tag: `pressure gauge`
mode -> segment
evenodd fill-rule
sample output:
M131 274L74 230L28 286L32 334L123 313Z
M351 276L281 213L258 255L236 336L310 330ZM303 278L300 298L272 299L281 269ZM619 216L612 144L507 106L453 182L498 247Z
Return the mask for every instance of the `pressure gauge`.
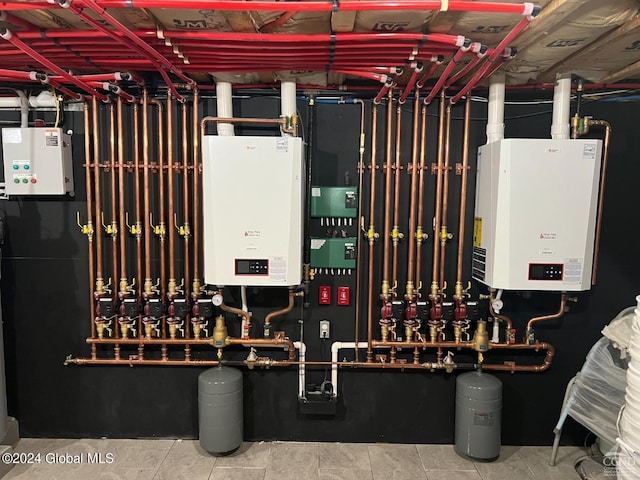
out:
M219 307L223 302L223 298L221 294L216 294L212 296L211 300L214 306L215 306Z
M492 302L492 306L493 310L498 314L503 307L503 305L504 305L502 300L500 299L494 299Z

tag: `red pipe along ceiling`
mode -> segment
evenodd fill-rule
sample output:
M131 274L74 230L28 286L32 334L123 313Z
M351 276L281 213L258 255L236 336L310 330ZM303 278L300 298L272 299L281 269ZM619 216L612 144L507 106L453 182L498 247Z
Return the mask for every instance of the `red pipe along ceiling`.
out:
M529 3L513 3L461 1L451 0L430 1L410 0L405 1L367 0L363 1L349 0L343 0L339 2L327 1L309 1L287 2L285 9L282 2L276 1L255 1L247 2L240 0L214 1L202 0L182 0L178 2L174 0L74 0L74 5L87 8L97 7L102 8L168 8L222 10L259 11L285 11L298 12L327 11L331 12L342 11L382 11L389 10L404 11L408 10L467 11L505 13L527 15L535 14L536 5ZM0 9L9 11L20 10L48 9L57 8L46 2L0 2Z

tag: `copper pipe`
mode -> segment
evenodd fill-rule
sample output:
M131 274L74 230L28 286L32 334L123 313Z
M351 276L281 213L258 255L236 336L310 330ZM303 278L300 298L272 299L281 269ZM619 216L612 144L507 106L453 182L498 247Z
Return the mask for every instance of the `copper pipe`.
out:
M445 265L447 240L450 236L447 229L448 215L449 180L450 152L451 111L451 105L447 105L445 119L445 156L443 178L443 189L441 227L441 240L440 259L439 282L440 287L444 290L446 263Z
M126 252L126 232L125 207L124 156L124 139L123 116L123 102L122 97L118 97L117 102L117 114L118 158L118 186L119 216L120 229L119 230L121 276L120 283L120 292L122 295L129 293L126 287L127 281L127 272L126 263L127 259Z
M148 102L156 106L158 111L158 115L157 122L158 126L157 130L158 138L157 155L158 177L158 194L159 240L160 280L159 285L161 298L165 298L166 292L166 235L165 212L165 192L164 169L164 108L161 101L157 99L153 99ZM162 327L161 334L163 338L167 338L167 333L166 316L163 314L161 323Z
M471 97L469 94L466 98L465 106L463 132L462 162L461 181L460 204L459 214L458 237L457 267L456 282L456 289L462 285L463 265L463 260L465 233L466 205L467 201L467 186L469 151L470 120L471 108Z
M110 172L111 208L112 266L114 301L117 301L118 295L118 289L117 284L119 276L119 270L118 266L119 262L118 247L118 219L117 202L118 196L117 192L116 169L116 120L114 102L109 104L110 126ZM119 323L114 321L114 337L119 338Z
M420 147L419 180L418 197L417 226L415 235L416 239L416 266L415 285L417 290L420 290L422 285L421 276L422 258L421 260L422 252L421 246L426 236L423 232L422 224L423 220L424 200L424 180L426 149L426 133L427 111L427 106L423 105L421 109L421 127L420 136L421 140ZM419 89L416 89L416 96L419 100Z
M407 170L411 175L410 200L409 213L409 236L407 266L407 282L405 292L408 301L414 298L414 284L415 256L415 246L414 241L416 234L416 206L417 198L416 198L418 179L418 142L419 112L419 92L417 89L414 103L412 141L412 154L411 167Z
M527 347L533 347L534 351L544 350L547 352L541 365L518 365L513 362L506 362L503 364L482 364L482 370L509 371L512 373L519 372L533 372L538 373L546 371L551 365L555 352L553 345L546 343L537 343L533 345L520 344L510 345L499 344L491 346L494 348L504 348L527 349Z
M493 305L494 295L493 291L490 291L489 296L489 307L490 315L495 318L502 320L505 324L505 328L510 331L513 327L512 326L512 321L509 317L504 315L498 314L494 311Z
M439 272L440 246L442 206L443 171L444 167L444 132L445 126L444 122L445 116L445 95L444 90L441 93L439 109L439 125L438 134L436 183L435 202L434 229L433 254L432 277L431 296L437 295L440 288L438 272Z
M176 295L175 254L175 230L174 212L175 214L174 199L175 190L174 185L174 162L173 139L173 101L171 92L167 91L167 104L166 108L167 120L167 163L168 213L168 220L167 231L169 250L169 270L168 293L171 298ZM164 219L163 215L160 220Z
M280 316L284 315L292 311L294 307L295 301L295 293L293 289L289 289L288 298L288 305L284 308L271 312L266 315L264 322L266 328L271 325L271 321L276 318ZM250 326L250 321L249 319L248 323ZM250 319L249 315L247 315L249 318Z
M142 234L143 236L142 225L140 194L141 190L140 185L140 145L139 138L140 134L139 123L139 103L136 101L133 106L133 131L134 153L134 189L135 201L134 199L135 217L136 259L136 276L138 287L138 300L142 301L143 273L143 251ZM138 337L142 339L142 330L141 326L142 314L138 315Z
M596 281L601 232L602 222L602 217L604 198L604 192L606 177L606 173L609 154L609 146L611 130L611 126L609 122L602 120L593 120L589 119L588 123L593 126L604 126L605 130L602 165L601 168L597 214L595 236L594 255L593 259L592 280L591 278L592 285L595 285Z
M143 366L192 366L205 367L216 366L221 363L217 360L152 360L141 358L137 356L133 356L128 359L110 359L104 358L100 359L76 358L64 361L64 365L74 364L79 365L127 365L131 367L138 365ZM232 365L232 362L221 362L225 365ZM237 362L235 365L243 364L245 362Z
M246 325L251 325L251 316L249 312L244 310L226 305L223 301L220 307L223 311L234 314L238 316L242 316L244 318ZM223 297L223 290L219 288L219 294Z
M387 103L387 119L386 132L385 155L385 165L384 169L385 177L385 191L383 217L384 217L383 238L383 260L382 275L381 298L386 301L389 300L390 294L389 290L390 286L389 280L390 276L389 268L390 266L390 253L389 248L391 233L391 216L390 212L391 204L392 176L393 172L392 160L392 126L393 118L392 111L393 93L389 89Z
M158 129L157 163L158 169L158 208L159 210L158 219L160 230L160 250L159 254L160 262L160 282L161 296L165 297L166 267L166 248L165 199L164 159L164 108L161 102L157 99L151 99L149 103L156 106L158 111L158 119L157 117Z
M371 362L373 358L373 351L372 347L373 335L373 298L375 266L374 250L376 236L375 227L375 222L376 172L377 166L376 162L377 146L377 128L378 106L374 103L372 110L371 149L370 176L369 221L369 228L367 232L367 237L369 245L368 252L368 276L367 299L367 322L368 326L367 333L367 362Z
M144 167L143 174L144 210L145 269L145 294L151 294L152 277L151 268L151 232L152 228L151 223L150 190L150 173L149 130L148 105L149 105L148 92L145 87L143 90L142 134L143 142L143 163Z
M358 228L364 230L363 204L362 200L363 180L365 167L364 163L365 141L365 135L364 131L365 125L365 106L362 100L357 99L353 101L360 104L361 111L360 120L360 139L359 154L358 171L359 175L358 192L358 203L357 224ZM354 339L356 346L359 340L360 301L361 280L361 261L362 241L357 241L356 266L356 283L355 306L355 316ZM358 348L354 348L354 355L355 361L359 361L359 352Z
M218 117L206 116L200 121L201 131L201 135L204 136L206 131L206 124L211 122L216 123L220 122L225 123L242 123L276 125L285 126L287 122L286 118L271 119L269 118L249 118L227 117Z
M200 247L200 214L200 177L201 173L200 154L200 136L198 132L199 116L199 90L194 87L193 106L193 124L192 128L193 142L193 251L193 260L194 264L192 293L196 296L200 296L200 281L199 270L201 258Z
M145 345L211 345L212 338L189 339L179 338L174 339L148 338L144 338L141 340L130 338L117 339L117 340L106 338L101 339L87 338L85 343L92 344L106 344L108 345L118 343L124 345L136 345L140 344Z
M288 346L288 361L295 361L295 347L293 341L287 337L268 339L244 339L228 337L225 341L226 346L238 345L259 346Z
M561 299L558 311L556 313L544 316L534 317L529 320L527 324L527 329L528 331L533 328L534 323L551 320L559 318L563 316L565 312L566 303L567 299L567 294L563 292L561 295Z
M401 162L401 148L402 106L399 102L396 111L396 121L395 156L394 173L395 177L394 194L393 222L392 237L392 277L393 293L394 299L397 295L397 286L399 281L398 274L398 246L400 239L404 236L399 232L400 214L400 187L401 171L402 167Z
M90 301L89 305L93 305L95 301L94 297L95 267L94 240L95 231L92 219L94 214L93 205L92 176L91 165L92 161L89 106L86 100L83 104L84 137L85 157L85 174L86 192L87 215L86 232L88 240L88 264L90 292ZM91 337L96 338L96 326L92 315L90 315L91 329Z
M191 273L190 268L191 257L190 252L190 238L191 234L189 222L189 164L187 103L183 102L181 107L182 109L182 150L183 168L182 172L183 176L183 225L184 233L183 237L184 241L184 293L187 300L190 296L190 290L189 281ZM190 316L188 313L185 318L184 333L185 338L190 337Z

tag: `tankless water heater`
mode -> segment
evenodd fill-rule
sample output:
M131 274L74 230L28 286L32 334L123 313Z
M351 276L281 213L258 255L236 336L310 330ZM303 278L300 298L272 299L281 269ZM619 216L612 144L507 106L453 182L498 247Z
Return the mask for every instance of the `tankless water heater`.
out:
M479 147L473 246L473 278L493 288L516 290L581 291L590 289L594 247L594 237L600 170L602 141L598 140L505 139Z
M281 286L294 286L300 284L302 275L303 201L304 178L303 171L303 145L300 137L218 136L211 135L202 138L203 157L204 276L205 282L212 285Z

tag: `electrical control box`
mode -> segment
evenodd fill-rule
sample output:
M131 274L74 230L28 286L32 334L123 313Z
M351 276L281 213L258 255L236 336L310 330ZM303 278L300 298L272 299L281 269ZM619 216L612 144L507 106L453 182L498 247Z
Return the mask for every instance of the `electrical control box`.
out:
M4 171L6 194L11 196L24 195L63 195L68 193L73 195L74 189L71 144L71 137L59 128L48 128L2 128L2 136Z
M311 216L321 218L354 218L357 216L358 196L357 187L342 187L314 186L311 190Z
M302 257L304 189L303 155L304 151L302 139L295 137L218 136L210 135L202 138L203 158L204 282L213 285L277 286L294 286L300 283L302 276Z
M494 288L515 290L582 291L590 289L593 262L595 226L600 173L602 142L597 140L505 139L479 147L473 244L472 278Z
M312 268L339 268L354 269L356 266L356 244L357 238L353 237L345 238L311 238L311 254L310 263Z

